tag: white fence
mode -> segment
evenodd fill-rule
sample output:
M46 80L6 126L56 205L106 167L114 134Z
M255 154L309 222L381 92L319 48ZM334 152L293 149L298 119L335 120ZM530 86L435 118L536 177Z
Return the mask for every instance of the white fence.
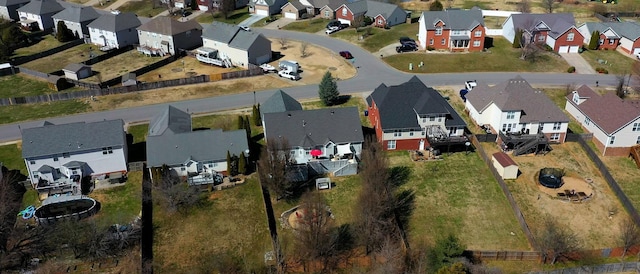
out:
M491 36L503 36L503 29L488 29L488 27L485 31L486 35Z
M513 14L519 14L522 12L512 11L507 11L489 10L482 10L482 14L483 16L502 17L508 17Z

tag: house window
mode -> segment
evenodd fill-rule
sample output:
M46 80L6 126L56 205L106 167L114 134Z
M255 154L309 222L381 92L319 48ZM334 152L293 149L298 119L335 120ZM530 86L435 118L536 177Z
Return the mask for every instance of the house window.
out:
M599 45L603 45L604 43L604 39L600 39L599 41Z
M378 19L378 25L383 25L383 20L382 19Z
M435 35L442 35L442 27L437 27L435 30Z
M560 133L553 133L552 135L551 133L550 140L551 141L559 141L560 139Z
M187 169L185 167L181 167L180 169L181 171L185 171Z
M347 15L347 10L348 9L344 8L342 10L342 15L345 16Z
M568 34L567 37L567 41L573 41L574 39L575 34L572 32Z
M432 116L430 117L429 118L430 121L435 121L435 117Z
M509 123L507 124L503 124L502 127L502 131L505 132L511 132L513 127L514 129L515 127L515 123L513 124Z
M35 165L36 163L36 161L35 160L31 160L29 163L31 164L29 165Z
M554 130L560 130L561 128L561 124L560 122L556 122L555 124L554 122L553 129Z
M330 16L330 12L327 10L324 11L324 16L325 18L329 18Z
M538 42L544 42L545 40L545 36L543 35L539 35L538 38Z
M104 155L108 154L112 154L113 152L112 147L106 147L102 148L102 154Z
M632 131L640 131L640 123L634 123L633 126Z
M425 136L426 134L426 128L422 128L422 136Z
M514 119L515 117L515 113L514 111L511 111L507 112L506 120L507 119Z
M442 117L438 117L438 122L442 122Z
M68 153L63 153L62 156L63 154L63 158L69 158L70 156L70 154Z
M588 117L585 117L584 124L588 126L590 125L591 121Z
M387 149L392 150L396 149L396 141L394 140L389 140L387 143Z
M473 42L473 46L475 47L479 47L480 45L480 40L476 40Z
M481 37L482 33L482 31L481 30L477 30L477 32L476 30L474 36L477 37Z
M402 134L401 130L394 130L394 137L401 137L402 135Z
M445 45L446 43L446 39L443 38L441 41L441 45Z
M615 140L615 136L611 136L609 140L609 144L612 145L614 144Z
M58 161L59 160L58 157L55 157L54 156L53 161Z
M429 41L429 44L432 45L434 44L434 40L432 37Z
M636 144L640 144L640 136L638 136L636 142Z
M409 134L409 136L414 136L414 132L412 131L410 131Z
M614 45L614 39L609 39L609 45Z

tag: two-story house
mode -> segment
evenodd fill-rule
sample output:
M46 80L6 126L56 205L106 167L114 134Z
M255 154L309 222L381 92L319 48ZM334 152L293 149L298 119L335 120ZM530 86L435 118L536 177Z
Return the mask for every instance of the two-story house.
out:
M593 137L592 141L601 152L603 156L629 156L631 147L640 144L640 101L621 99L612 92L601 95L597 93L587 86L584 85L566 96L566 101L565 110L576 119L586 131L593 133Z
M17 9L22 27L32 30L46 30L54 28L54 22L52 16L57 13L63 10L64 8L61 4L54 0L32 0L31 2Z
M424 49L446 50L455 52L464 51L481 51L484 49L485 31L485 27L481 9L474 8L470 10L456 10L434 11L423 12L419 20L419 28L418 39L420 46Z
M249 7L249 12L257 15L268 16L280 13L282 7L289 1L285 0L251 0L248 5Z
M118 48L139 43L138 42L138 33L136 29L142 23L134 13L114 11L113 12L102 15L87 25L90 36L91 43L99 46L105 49L109 49Z
M193 49L202 45L202 27L196 20L191 20L180 22L165 16L159 16L143 24L137 28L140 45L137 50L149 55L163 55L168 54L175 55L178 49L187 50Z
M81 122L55 125L46 121L43 126L22 130L22 154L28 171L28 175L34 188L41 193L53 194L71 192L75 194L80 194L82 180L107 179L120 178L127 173L127 144L123 120L107 120L89 123Z
M564 143L567 131L569 119L543 92L535 89L524 79L519 76L492 87L481 83L464 96L468 99L464 105L471 119L479 126L488 126L495 132L500 134L503 149L514 149L534 138L543 139L555 143ZM515 155L526 153L527 148L522 148L522 152Z
M338 8L344 4L349 3L345 0L292 0L282 6L282 13L285 18L294 19L299 19L305 16L310 18L319 15L320 18L329 19L335 19L335 12Z
M0 0L0 18L11 21L20 21L20 20L17 9L25 5L31 1L29 0Z
M584 37L584 44L590 44L591 34L595 31L599 31L599 45L598 49L605 50L614 50L619 46L621 50L629 54L635 55L640 54L640 23L624 21L622 22L588 22L581 25L578 29Z
M79 6L70 6L52 16L56 30L57 31L58 22L62 21L66 26L77 38L89 38L89 33L87 25L97 19L100 15L93 7Z
M362 0L354 2L350 2L343 4L335 10L335 18L341 22L350 25L358 21L364 23L364 17L368 17L372 19L373 23L372 25L378 27L391 27L406 22L407 14L404 10L396 5L392 4L369 0Z
M227 166L226 157L228 151L230 155L249 157L249 152L246 130L224 131L220 129L202 130L193 131L191 117L188 113L169 105L164 111L150 121L146 143L147 157L147 166L151 169L166 165L178 176L186 178L189 184L212 184L221 174L226 175Z
M468 141L464 134L466 126L464 121L438 91L427 86L414 75L410 80L402 84L394 86L387 86L383 83L373 91L366 99L368 106L368 118L373 126L376 133L377 140L383 144L383 148L390 150L424 150L431 147L436 147L442 144L451 145L453 141L464 143Z
M575 25L575 20L572 13L563 13L533 14L524 13L522 14L513 14L509 16L502 26L503 30L503 36L512 43L520 29L523 33L521 39L522 43L527 43L546 44L558 53L577 53L583 44L584 38Z
M258 65L269 62L272 56L271 47L271 41L261 34L251 31L246 31L235 25L215 21L204 28L202 36L203 46L199 51L208 52L217 52L217 59L225 60L228 59L233 65L247 68L251 64Z

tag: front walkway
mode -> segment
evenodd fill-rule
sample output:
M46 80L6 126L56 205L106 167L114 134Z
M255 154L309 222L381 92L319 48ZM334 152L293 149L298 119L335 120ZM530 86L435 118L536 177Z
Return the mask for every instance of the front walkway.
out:
M591 66L581 55L582 54L570 53L559 53L562 58L571 66L575 67L577 75L578 74L596 74L596 72Z

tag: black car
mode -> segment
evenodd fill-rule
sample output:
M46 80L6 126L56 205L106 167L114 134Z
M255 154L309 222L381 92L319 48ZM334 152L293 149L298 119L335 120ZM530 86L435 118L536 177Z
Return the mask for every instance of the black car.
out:
M341 22L339 21L332 21L327 24L326 28L329 29L332 27L336 27L340 28L341 26Z
M399 40L400 43L403 44L411 43L415 45L415 40L412 39L408 37L401 37Z
M404 44L395 48L398 53L405 52L417 51L417 47L414 45L406 44Z

